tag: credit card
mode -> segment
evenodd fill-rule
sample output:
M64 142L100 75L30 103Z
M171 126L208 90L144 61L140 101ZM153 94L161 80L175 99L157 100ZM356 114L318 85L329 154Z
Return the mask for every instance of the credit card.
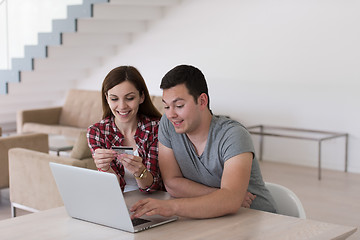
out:
M116 151L120 154L125 154L134 155L134 152L132 147L124 146L113 146L112 149Z

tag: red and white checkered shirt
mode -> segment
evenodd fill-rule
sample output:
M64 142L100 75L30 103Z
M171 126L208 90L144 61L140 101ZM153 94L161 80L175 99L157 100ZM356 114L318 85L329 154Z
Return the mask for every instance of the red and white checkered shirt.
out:
M143 159L143 163L148 170L154 177L153 183L148 189L139 189L142 191L151 192L157 190L164 190L158 163L158 136L159 118L150 118L140 114L138 122L138 126L134 137L138 150L139 156ZM115 124L114 116L108 117L89 127L87 133L88 144L91 150L92 154L94 154L96 149L100 148L105 149L111 149L112 146L122 146L122 144L124 137ZM113 160L110 165L114 171L120 178L120 185L123 191L126 184L124 177L125 173L123 165L118 161Z

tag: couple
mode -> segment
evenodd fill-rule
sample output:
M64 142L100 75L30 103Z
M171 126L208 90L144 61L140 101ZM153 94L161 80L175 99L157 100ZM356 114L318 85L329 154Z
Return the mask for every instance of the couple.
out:
M96 165L99 171L110 172L117 175L122 189L126 191L137 189L148 192L166 189L174 199L168 200L145 199L138 202L130 209L135 217L158 214L164 216L174 215L193 218L210 218L237 212L241 206L272 212L276 212L276 207L272 197L264 184L250 135L240 123L225 117L212 115L209 105L209 96L205 78L201 71L194 66L180 65L172 69L163 77L160 87L163 91L162 100L166 111L162 117L152 103L144 80L136 68L129 66L121 66L110 71L103 81L102 90L103 120L89 127L87 136L89 145ZM110 148L113 146L130 146L135 150L133 155L119 154Z

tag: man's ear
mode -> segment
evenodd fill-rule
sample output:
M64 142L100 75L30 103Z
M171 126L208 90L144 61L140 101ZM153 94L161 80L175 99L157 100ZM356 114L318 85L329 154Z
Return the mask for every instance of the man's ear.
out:
M207 108L208 102L208 95L207 97L206 93L203 93L199 96L198 101L198 102L201 108Z

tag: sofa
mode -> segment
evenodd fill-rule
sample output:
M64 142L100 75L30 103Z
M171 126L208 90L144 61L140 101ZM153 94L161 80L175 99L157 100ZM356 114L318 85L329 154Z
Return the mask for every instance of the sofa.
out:
M21 110L17 113L17 133L35 132L58 135L62 135L70 137L77 137L81 131L85 130L92 124L101 120L102 114L102 110L101 95L100 91L96 91L75 89L71 89L67 94L64 105L63 106L39 109Z
M31 150L22 148L13 148L9 150L9 171L10 181L9 185L10 191L10 199L12 211L12 217L16 216L16 208L18 208L32 212L48 209L64 205L61 198L49 167L49 162L53 162L87 168L96 170L95 164L92 158L90 150L87 145L86 136L86 132L84 131L79 134L75 144L69 156L58 156L54 154L49 154L48 146L42 151Z
M0 189L9 187L9 174L8 157L8 153L9 149L18 147L19 148L30 149L39 152L44 152L42 153L48 152L48 135L44 134L36 133L29 133L31 134L26 134L0 137Z
M101 120L102 116L102 109L101 92L97 91L74 89L70 89L67 95L63 106L48 108L38 109L22 110L17 113L17 132L20 133L34 132L68 136L69 137L77 137L81 131L86 130L91 125ZM162 113L164 112L163 104L160 96L151 96L151 99L158 110Z

